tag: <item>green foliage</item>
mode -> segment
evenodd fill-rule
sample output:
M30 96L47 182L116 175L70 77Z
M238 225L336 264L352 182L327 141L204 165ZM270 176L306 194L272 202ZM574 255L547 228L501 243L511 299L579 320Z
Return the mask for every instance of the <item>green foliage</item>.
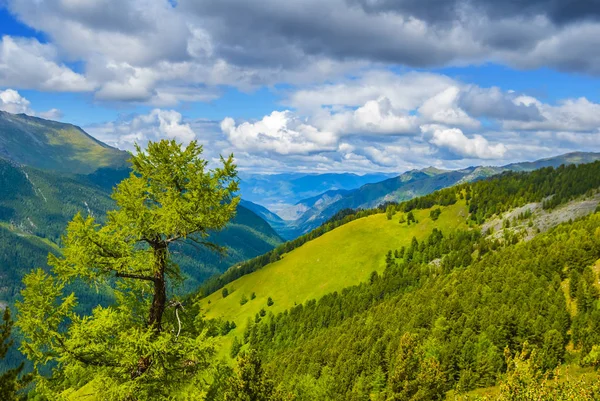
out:
M222 291L221 294L222 292L222 297L225 298L229 295L229 291L226 287L225 288L224 287Z
M410 225L411 223L415 223L416 221L414 214L412 211L409 211L407 215L407 224Z
M267 306L269 306L269 307L273 305L274 303L273 299L270 297L269 296L267 302Z
M239 355L238 362L237 374L233 377L229 379L228 387L224 393L224 401L275 401L292 400L293 398L285 395L277 390L274 381L269 378L263 369L262 364L256 352L252 350Z
M19 377L23 370L25 364L21 363L17 368L7 370L0 373L0 399L4 401L14 401L25 400L26 398L22 390L28 383L30 381L30 377L26 376L21 379ZM0 324L0 360L4 359L4 358L12 345L12 341L11 337L13 325L9 308L5 308L3 314L2 320Z
M245 294L244 294L240 300L240 305L245 305L248 301L248 299Z
M600 398L600 383L596 380L589 382L581 380L571 380L567 377L554 376L554 379L550 379L548 374L540 367L540 358L536 351L531 349L528 343L525 343L521 352L512 357L510 350L505 350L507 370L507 375L500 385L500 393L495 397L476 397L475 400L520 401L580 401L595 400ZM473 398L460 397L458 399L473 400Z
M585 219L562 225L525 243L502 244L493 239L483 238L475 231L459 231L443 234L438 229L423 241L413 240L401 259L393 258L382 276L375 275L366 283L325 296L249 325L244 332L244 338L249 347L256 348L276 380L295 393L327 394L328 399L338 400L371 398L376 399L441 399L449 389L457 387L464 390L494 385L508 366L502 352L504 346L521 353L523 343L536 350L538 370L549 373L564 360L565 346L571 329L576 347L582 350L582 364L587 354L590 366L597 360L600 327L593 308L577 314L576 319L582 319L581 329L576 329L576 320L571 321L561 287L565 274L564 266L578 268L582 276L591 277L588 266L600 258L600 217L594 215ZM591 304L598 304L598 294L587 288L582 292L592 299Z
M78 213L69 224L59 256L49 255L48 262L53 269L48 273L38 269L24 278L23 301L17 304L19 312L18 324L24 337L21 349L37 368L54 366L52 380L37 374L35 378L36 390L53 398L66 389L83 385L93 379L103 385L105 396L112 400L139 399L158 399L175 394L185 385L199 384L214 352L213 346L207 337L207 327L192 304L185 310L175 297L168 297L182 279L179 267L170 256L170 248L177 242L191 243L217 250L222 249L208 240L209 233L223 228L234 214L239 198L232 196L237 190L236 173L232 158L222 160L223 166L214 170L206 170L207 162L201 159L202 147L193 142L184 148L173 141L150 142L147 149L132 157L133 173L117 186L113 194L118 209L108 212L104 225L97 223L93 217L84 218ZM114 283L114 305L96 307L89 316L76 313L77 299L75 293L65 294L66 286L78 278L93 288Z
M396 212L395 207L394 205L388 205L386 209L386 216L388 220L391 220Z
M256 297L256 293L254 292L253 291L250 297L251 300L254 300Z
M239 341L238 337L234 337L230 352L230 356L232 359L237 357L241 349L243 344Z
M430 211L430 218L435 221L436 220L438 219L441 213L441 209L438 207L439 208L435 208Z

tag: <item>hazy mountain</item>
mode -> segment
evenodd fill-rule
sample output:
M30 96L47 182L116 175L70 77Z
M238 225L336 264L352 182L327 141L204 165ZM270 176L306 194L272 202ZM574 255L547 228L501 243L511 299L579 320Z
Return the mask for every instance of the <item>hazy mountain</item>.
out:
M241 181L240 185L242 197L246 200L263 205L272 211L277 212L293 206L305 199L317 196L327 191L336 190L349 190L358 188L364 184L378 182L392 176L391 174L370 174L360 175L348 173L307 174L301 173L291 173L267 175L263 174L250 174L242 172L240 175Z
M17 115L0 111L0 157L22 164L38 168L77 174L86 174L91 173L102 167L108 167L115 168L124 167L128 158L128 153L109 146L93 138L80 128L73 125L43 119L22 114Z
M563 164L575 164L588 163L600 159L600 153L575 152L531 162L515 163L499 167L491 166L470 167L462 170L444 170L431 167L419 170L412 170L395 177L386 179L375 183L368 183L356 189L338 193L327 191L318 195L299 202L294 206L295 215L284 209L288 218L284 227L278 226L277 231L286 238L291 239L310 231L329 219L339 211L347 208L354 209L375 207L385 202L398 202L430 193L436 190L464 182L470 182L485 178L507 171L530 171L544 167L557 167Z

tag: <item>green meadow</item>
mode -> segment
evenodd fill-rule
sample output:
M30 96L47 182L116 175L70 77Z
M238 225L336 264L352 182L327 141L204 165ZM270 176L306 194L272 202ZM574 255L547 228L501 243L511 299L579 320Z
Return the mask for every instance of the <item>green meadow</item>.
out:
M466 226L467 209L465 201L461 200L454 205L442 208L442 213L436 222L429 217L430 209L414 211L418 224L399 223L401 213L396 213L390 221L383 213L362 218L341 226L321 236L282 256L281 260L266 266L227 285L229 295L224 298L220 290L200 301L207 318L221 318L235 322L237 327L225 337L219 354L224 357L228 355L230 346L235 336L241 337L248 319L252 319L263 308L268 312L278 313L311 299L317 299L328 293L335 292L367 280L373 271L382 272L385 267L385 256L387 251L409 245L414 236L420 241L429 235L435 227L445 232ZM269 307L266 302L270 296L275 303ZM240 302L244 295L249 301L242 306ZM251 299L252 292L256 295L256 299Z

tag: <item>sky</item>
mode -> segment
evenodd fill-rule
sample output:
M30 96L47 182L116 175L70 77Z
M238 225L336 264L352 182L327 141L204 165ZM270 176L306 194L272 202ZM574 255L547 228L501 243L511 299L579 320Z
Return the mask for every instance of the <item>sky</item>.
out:
M220 155L234 154L240 170L257 173L296 172L399 172L430 166L453 169L476 165L497 165L543 158L573 151L600 151L600 0L199 0L0 0L0 110L77 124L105 143L125 150L167 137L185 143L195 139L204 145L205 157L215 163Z

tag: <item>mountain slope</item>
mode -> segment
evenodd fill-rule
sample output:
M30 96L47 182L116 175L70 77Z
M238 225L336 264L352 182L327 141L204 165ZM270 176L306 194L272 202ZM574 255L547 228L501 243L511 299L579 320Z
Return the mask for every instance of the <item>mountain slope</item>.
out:
M111 147L95 139L76 126L29 116L22 114L17 115L0 111L0 156L18 163L42 169L48 169L67 173L84 174L90 173L102 167L120 167L125 165L128 158L128 153Z
M386 202L398 202L427 194L439 189L448 187L458 183L471 182L489 177L507 171L530 171L544 167L556 167L563 165L589 163L600 159L600 153L575 152L532 162L515 163L500 167L488 166L470 167L465 169L452 171L448 170L442 170L431 167L420 170L414 170L404 173L399 176L387 179L380 182L366 184L359 188L348 192L335 201L322 208L307 208L303 214L293 221L287 222L286 227L277 231L287 238L293 238L308 232L317 227L341 210L350 209L371 208Z
M244 328L248 318L253 318L260 309L265 307L268 297L272 297L275 303L268 311L279 312L306 301L366 280L373 271L381 272L385 267L385 253L390 249L409 245L413 236L421 240L429 234L434 227L444 231L466 226L467 209L464 201L445 208L438 221L432 221L427 210L417 211L416 216L420 223L416 225L399 224L398 217L388 220L384 214L378 214L350 222L282 256L282 259L227 285L230 295L223 299L220 290L201 301L207 317L233 320L239 328L233 331L232 335L240 335ZM241 296L250 297L254 291L257 298L240 307Z
M45 258L50 248L56 250L67 224L77 212L102 218L108 210L114 208L114 204L106 187L92 185L95 178L68 175L21 166L0 158L0 234L6 238L0 244L0 276L4 279L0 291L0 301L12 303L20 290L22 276L32 268L45 266ZM249 210L240 205L236 216L223 231L213 234L211 240L228 248L228 256L222 257L207 250L200 251L191 246L182 245L176 258L188 280L184 290L188 291L197 287L203 280L226 269L231 265L267 252L283 241L266 222Z
M226 349L235 336L241 336L245 327L263 309L277 313L313 298L317 299L325 294L341 290L353 283L365 282L373 271L381 272L385 265L386 252L391 249L409 248L413 235L418 242L432 233L433 228L441 229L443 233L468 227L479 228L478 223L497 217L502 221L505 212L532 202L543 202L538 208L563 212L559 206L571 201L579 203L578 196L591 197L586 203L586 213L592 212L598 205L599 197L594 195L600 188L600 162L578 166L573 166L550 170L546 169L527 174L511 172L486 180L445 189L400 204L401 216L397 214L390 219L383 212L354 220L305 243L280 256L281 260L275 261L226 284L229 294L226 298L220 291L216 291L201 301L208 317L234 321L238 327L225 339ZM513 221L508 224L516 229L504 231L499 238L493 237L492 241L511 243L536 233L536 225L517 224L516 220L532 219L525 214L512 216ZM547 218L540 211L541 220L530 220L532 224L540 224L538 228L545 230L565 220L564 216L560 218ZM407 224L408 211L414 214L417 224ZM254 292L257 298L242 305L242 297L249 297ZM442 210L437 220L429 213L433 208ZM270 307L265 304L269 296L276 302ZM469 208L464 202L469 198ZM414 251L422 252L421 247ZM420 253L424 258L431 257Z

